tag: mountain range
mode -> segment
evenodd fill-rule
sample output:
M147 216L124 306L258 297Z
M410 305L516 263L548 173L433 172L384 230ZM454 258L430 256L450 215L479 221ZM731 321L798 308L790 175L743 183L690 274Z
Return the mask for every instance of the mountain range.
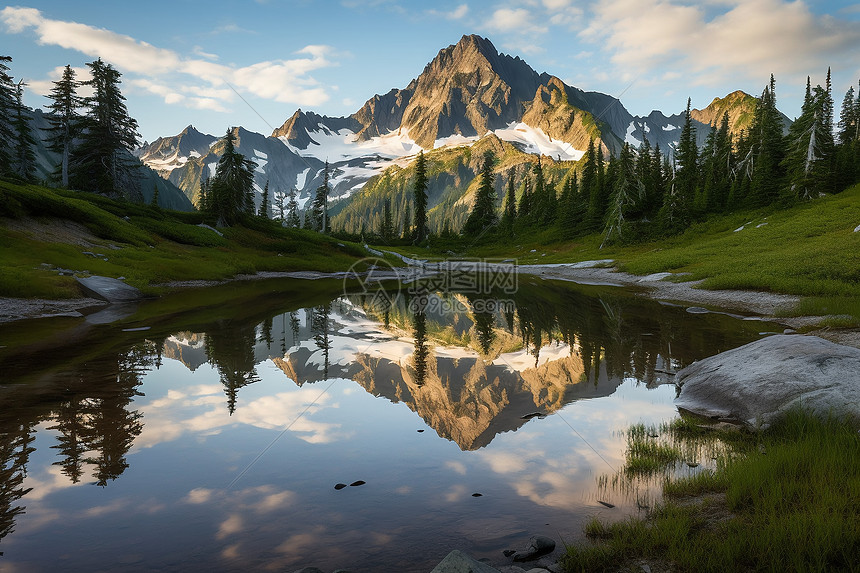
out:
M646 139L671 155L685 121L683 112L668 115L656 110L643 117L633 116L616 97L567 85L555 76L534 71L523 59L499 53L489 39L467 34L456 44L444 48L407 87L371 97L359 110L347 117L329 117L299 109L268 136L234 126L238 150L256 162L255 183L259 198L267 181L273 193L297 189L301 207L321 184L325 162L329 163L335 226L359 232L357 220L372 226L384 196L391 198L397 217L406 204L402 190L389 184L404 186L409 164L422 148L432 161L428 194L432 229L440 229L443 219L453 216L455 225L470 205L468 186L478 172L478 149L489 148L506 159L497 169L499 190L509 176L517 176L541 155L551 171L567 172L582 156L591 138L605 155L617 154L625 142L638 146ZM218 136L203 134L190 125L176 136L160 138L135 152L143 162L196 202L202 175L212 176L221 150ZM750 127L757 99L738 90L691 114L700 146L711 128L728 111L732 132Z

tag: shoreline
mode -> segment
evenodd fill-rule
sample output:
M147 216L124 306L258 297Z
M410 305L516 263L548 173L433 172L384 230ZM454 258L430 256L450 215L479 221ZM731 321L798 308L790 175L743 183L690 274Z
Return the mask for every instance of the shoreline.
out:
M703 281L674 282L665 280L672 273L661 273L645 276L633 275L605 265L608 261L588 261L579 263L516 266L517 273L552 280L570 281L580 284L641 288L636 294L671 304L702 305L710 308L695 308L700 312L723 312L740 318L772 321L794 330L814 328L810 333L835 342L860 348L860 329L844 329L815 328L825 317L819 316L777 317L776 312L790 309L800 301L800 296L749 290L710 290L693 288ZM54 299L32 299L0 297L0 324L39 318L84 317L82 310L107 306L108 302L94 298ZM234 282L286 278L313 280L332 278L343 279L349 272L283 271L279 272L262 272L252 275L238 275L229 279L176 281L152 285L173 290L216 286ZM402 278L401 271L414 272L417 266L391 267L392 272L374 280ZM432 263L425 263L420 266L433 274Z

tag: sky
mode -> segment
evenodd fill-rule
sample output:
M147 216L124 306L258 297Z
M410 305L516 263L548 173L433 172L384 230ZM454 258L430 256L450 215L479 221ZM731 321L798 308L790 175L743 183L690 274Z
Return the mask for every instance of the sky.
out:
M586 91L598 91L618 97L633 115L646 115L656 108L668 114L682 112L689 96L695 109L738 89L759 96L772 72L776 78L778 107L790 117L798 116L807 77L823 85L827 67L832 66L834 99L838 110L847 89L860 80L860 2L814 0L706 0L700 3L681 0L462 0L427 2L396 0L263 0L194 2L189 0L122 2L48 0L0 8L0 54L13 57L10 74L28 84L25 102L35 108L47 104L45 97L67 63L85 76L87 63L100 57L122 72L122 91L144 141L177 134L190 123L203 132L219 135L235 124L267 135L300 108L331 116L350 115L372 96L407 86L441 50L467 34L487 36L499 51L521 57L538 72L546 72Z

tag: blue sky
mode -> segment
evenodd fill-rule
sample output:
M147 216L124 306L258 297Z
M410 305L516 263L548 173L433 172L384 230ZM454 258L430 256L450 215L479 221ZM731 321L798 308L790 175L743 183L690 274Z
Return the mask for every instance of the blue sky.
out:
M396 0L264 0L241 2L194 2L187 0L106 3L96 0L29 2L0 9L0 53L13 56L12 74L29 82L28 105L40 106L63 65L81 68L99 56L123 72L123 94L145 140L177 133L188 124L218 136L233 124L267 134L300 107L328 115L349 115L373 95L407 85L440 50L469 32L486 36L503 52L522 57L536 70L556 75L570 85L616 95L633 114L644 115L657 108L671 114L683 109L688 95L699 108L737 88L758 95L773 72L776 76L779 107L792 118L798 114L806 76L821 84L828 65L833 67L834 98L838 109L846 90L860 79L860 3L816 0L708 0L702 3L679 0L559 0L405 2Z

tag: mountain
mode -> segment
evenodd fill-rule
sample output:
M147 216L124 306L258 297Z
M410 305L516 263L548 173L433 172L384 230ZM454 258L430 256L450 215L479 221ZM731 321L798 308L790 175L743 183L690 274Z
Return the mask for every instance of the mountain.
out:
M467 34L457 43L442 49L408 85L368 99L360 109L348 117L330 117L299 109L267 137L238 127L239 151L258 163L255 181L259 192L268 180L272 192L298 189L300 206L313 196L322 179L324 164L329 162L334 215L348 209L355 200L367 200L366 186L377 188L381 175L389 170L395 179L420 150L453 149L460 159L447 158L446 169L431 174L431 184L441 201L439 205L468 207L466 187L475 173L472 147L512 146L504 152L523 156L507 165L530 163L537 154L553 159L558 166L580 160L591 138L606 156L618 153L625 142L638 147L646 139L671 155L683 127L683 111L668 116L657 110L644 117L633 116L617 98L597 92L588 92L566 84L555 76L534 71L523 59L499 53L489 39ZM138 151L141 160L195 199L206 166L212 174L220 153L215 136L201 134L190 126L174 137L162 138ZM734 133L749 126L757 99L742 92L715 99L706 109L691 111L699 144L703 146L711 124L718 123L727 110ZM381 198L368 211L379 213Z

